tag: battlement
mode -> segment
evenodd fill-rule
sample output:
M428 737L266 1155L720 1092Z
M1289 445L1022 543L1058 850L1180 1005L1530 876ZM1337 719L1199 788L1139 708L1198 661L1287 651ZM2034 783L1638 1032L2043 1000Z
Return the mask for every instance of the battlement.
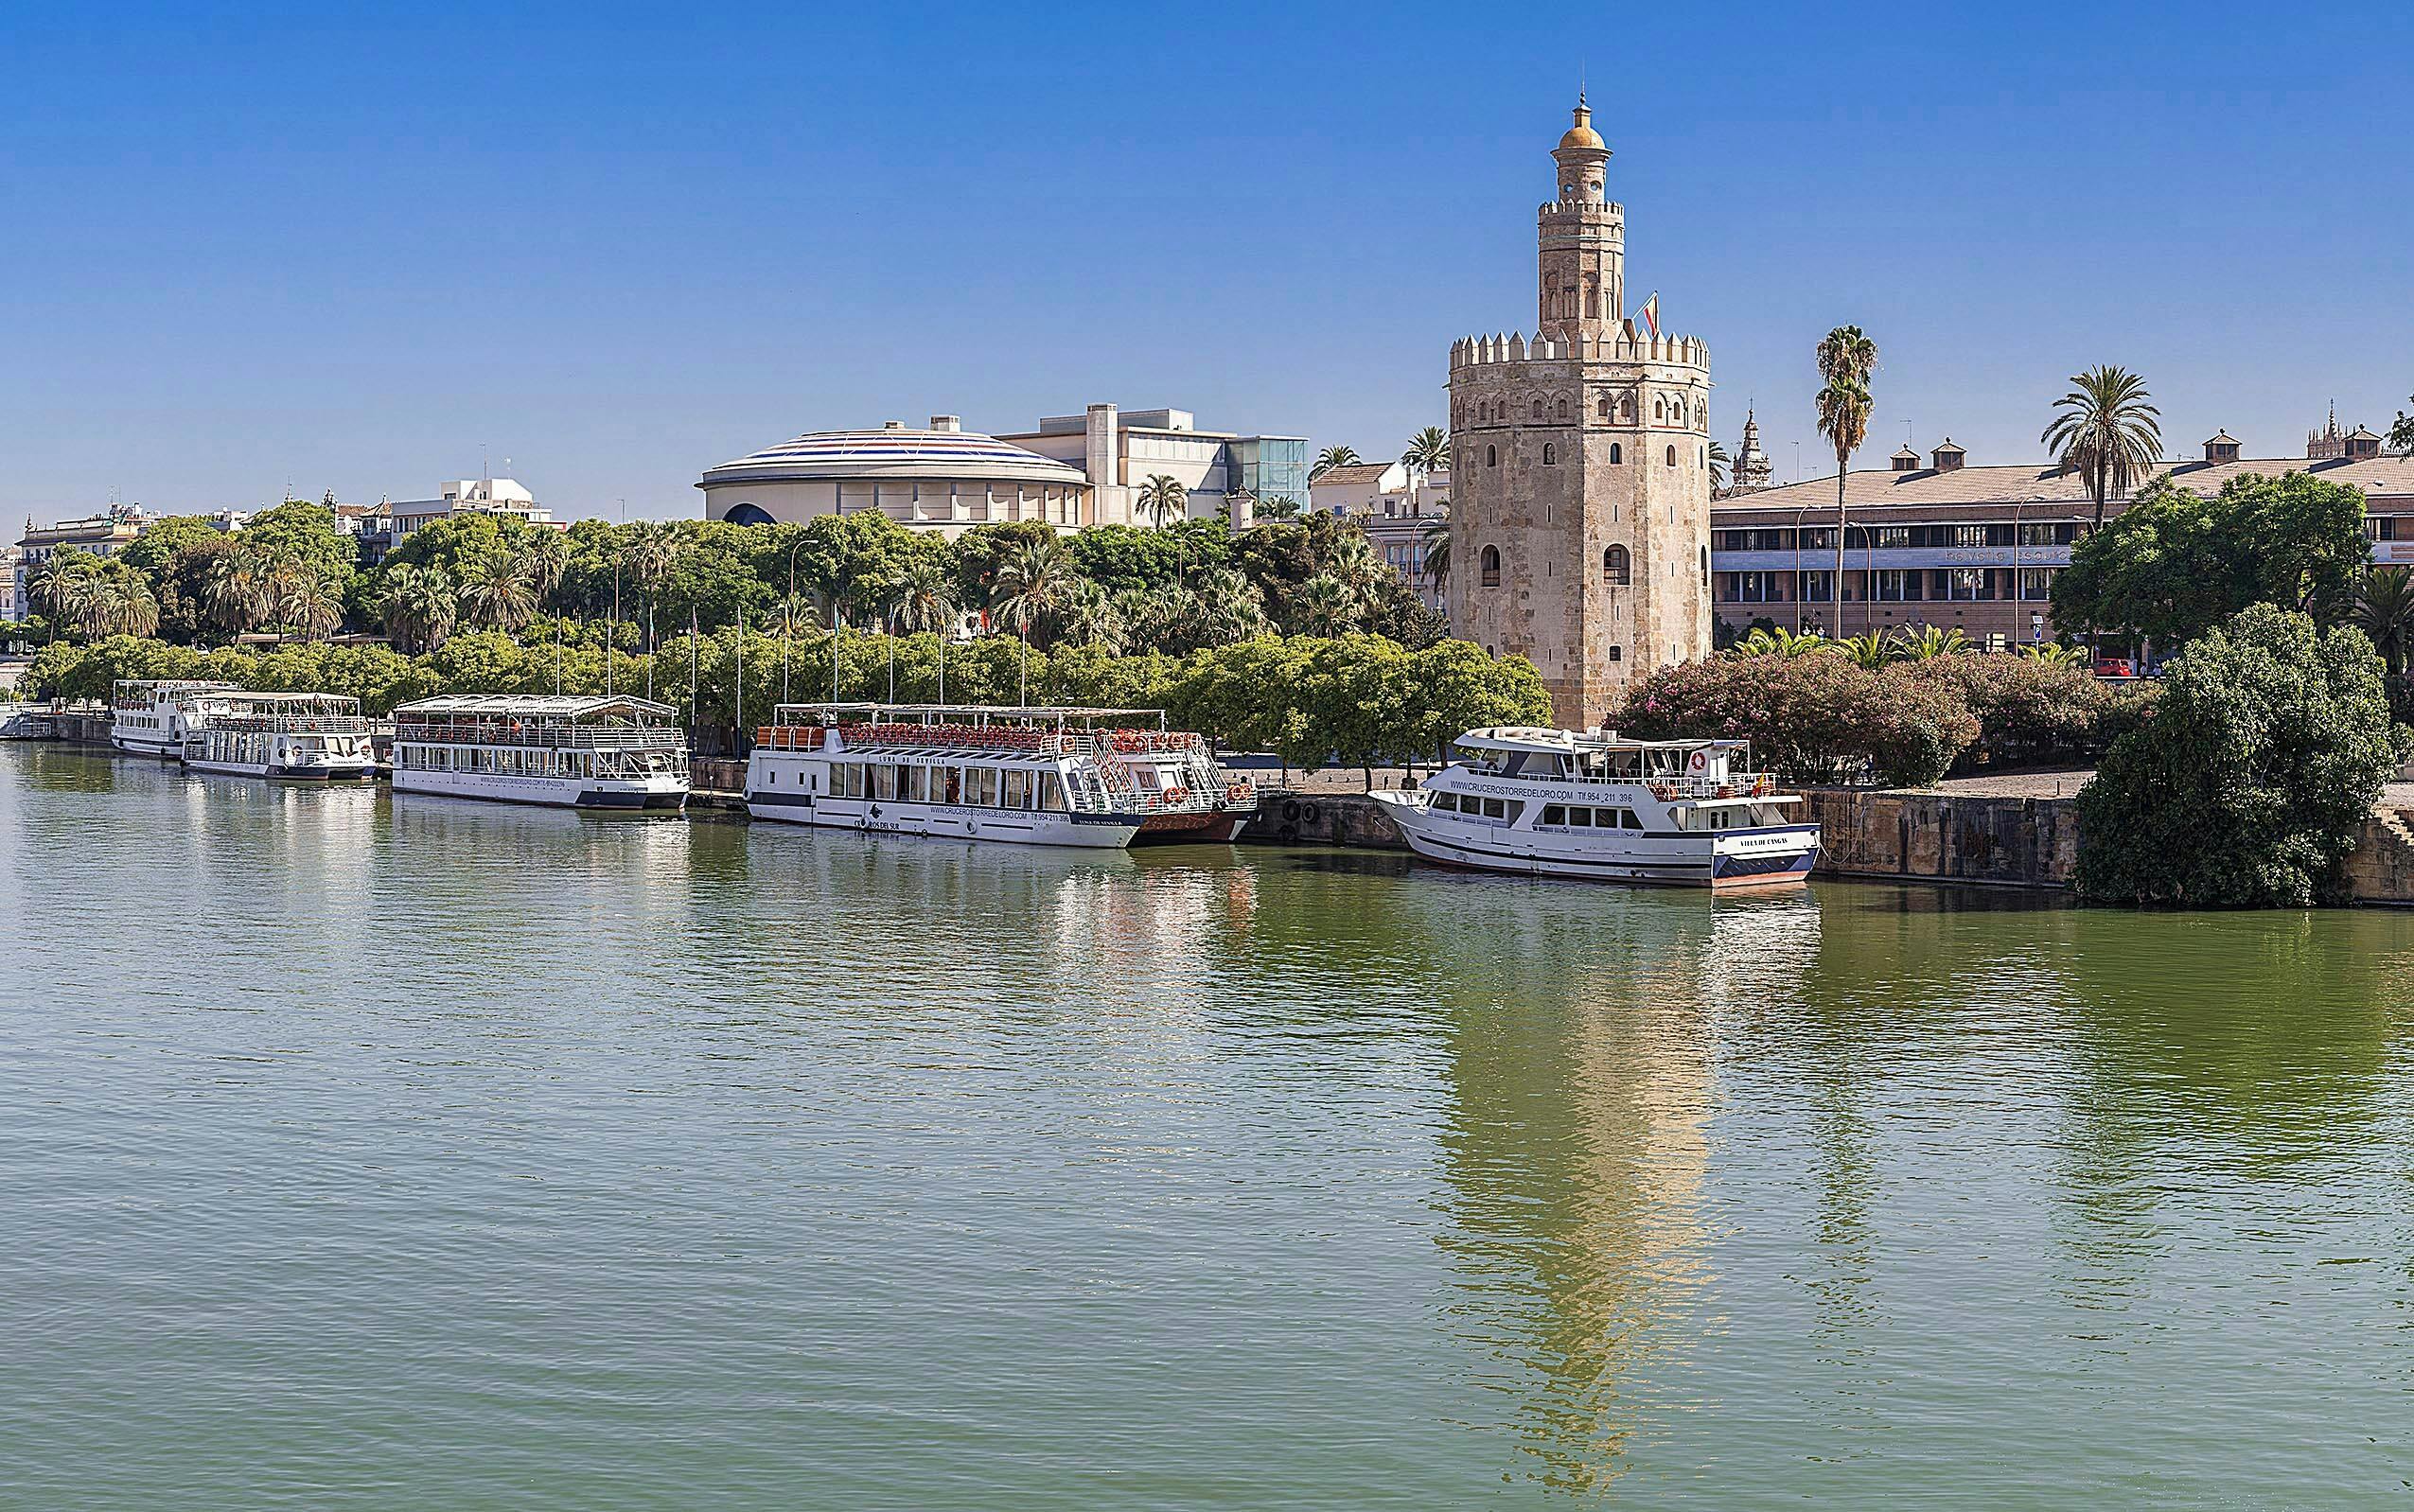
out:
M1595 337L1580 335L1563 340L1539 334L1529 342L1521 334L1465 337L1452 343L1450 364L1454 374L1461 368L1535 360L1644 362L1707 368L1710 360L1706 343L1687 335L1628 340L1623 336Z
M1623 221L1623 204L1618 202L1594 201L1549 201L1542 202L1538 209L1538 218L1542 220L1565 219L1575 220L1605 216Z

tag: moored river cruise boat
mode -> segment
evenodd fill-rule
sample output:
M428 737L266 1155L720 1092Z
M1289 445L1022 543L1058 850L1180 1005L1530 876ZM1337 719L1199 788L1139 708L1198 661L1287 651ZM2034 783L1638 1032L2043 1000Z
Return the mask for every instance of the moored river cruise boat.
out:
M224 710L226 697L242 691L230 682L167 679L119 679L113 685L111 743L117 750L168 760L181 760L185 736L205 725L211 717Z
M683 733L670 724L670 707L625 695L486 695L454 694L396 707L391 763L394 790L596 810L679 810L690 791L688 758Z
M376 769L369 722L361 715L359 700L352 696L309 693L236 693L223 695L222 704L200 728L187 731L181 749L185 765L195 771L267 778L324 781L359 781L374 777Z
M1820 844L1819 827L1791 817L1802 795L1778 792L1771 777L1752 771L1749 743L1731 740L1646 741L1547 729L1501 727L1472 730L1454 742L1465 755L1414 791L1374 793L1418 854L1452 865L1517 873L1708 888L1723 891L1799 886L1806 880Z
M1163 712L1073 708L827 703L779 706L772 725L760 729L747 774L746 800L752 818L874 833L1089 848L1231 840L1257 811L1254 784L1229 778L1216 765L1203 736L1167 730Z

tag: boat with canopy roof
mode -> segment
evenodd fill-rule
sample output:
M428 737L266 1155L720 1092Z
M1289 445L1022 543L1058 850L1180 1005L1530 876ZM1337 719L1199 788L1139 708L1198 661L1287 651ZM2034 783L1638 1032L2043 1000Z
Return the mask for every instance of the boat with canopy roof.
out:
M391 778L396 792L454 796L585 809L677 811L684 805L690 787L687 748L682 732L669 723L675 712L665 705L626 695L481 695L452 694L403 705L396 709Z
M357 697L315 693L246 693L224 694L205 723L186 732L181 750L186 767L199 771L266 778L341 781L372 779L376 770L370 723L361 716Z
M1771 776L1753 770L1748 741L1717 739L1650 741L1622 738L1614 731L1581 732L1524 727L1494 727L1469 731L1454 742L1465 756L1411 791L1372 794L1418 855L1455 866L1528 874L1709 888L1718 891L1796 887L1806 881L1820 845L1820 828L1791 817L1803 796L1780 791Z
M1169 730L1163 711L856 702L780 705L771 725L758 729L746 782L747 809L756 818L876 833L1092 848L1233 839L1257 810L1256 787L1219 769L1202 735Z

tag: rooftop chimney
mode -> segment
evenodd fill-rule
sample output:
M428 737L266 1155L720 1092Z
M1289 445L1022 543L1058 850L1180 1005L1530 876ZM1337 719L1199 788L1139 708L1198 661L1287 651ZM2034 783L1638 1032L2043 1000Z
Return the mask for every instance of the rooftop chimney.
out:
M1950 440L1949 435L1934 448L1931 455L1933 467L1940 473L1962 469L1965 461L1965 451Z

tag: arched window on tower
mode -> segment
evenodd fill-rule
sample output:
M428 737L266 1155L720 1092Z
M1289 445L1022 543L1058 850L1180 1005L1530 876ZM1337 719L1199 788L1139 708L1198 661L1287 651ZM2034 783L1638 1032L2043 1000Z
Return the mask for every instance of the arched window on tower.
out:
M1597 417L1605 421L1612 418L1612 401L1605 396L1598 400L1597 407Z
M1485 449L1485 465L1489 467L1497 466L1497 455L1496 447L1488 444Z
M1665 417L1665 406L1663 400L1655 398L1653 408L1653 418L1655 423L1664 421Z
M1630 586L1630 559L1628 550L1622 545L1613 544L1605 549L1602 558L1602 581L1606 586L1618 587Z
M1620 408L1622 422L1629 424L1633 423L1636 415L1635 404L1632 396L1628 396L1622 399Z
M1677 464L1676 449L1672 445L1666 448L1665 461L1667 466L1673 466Z
M1710 587L1711 577L1711 558L1709 547L1705 544L1700 547L1700 571L1702 587Z
M1610 450L1610 461L1612 465L1617 465L1622 463L1622 448L1620 444L1612 442Z
M1500 583L1501 570L1500 554L1496 546L1485 546L1479 559L1479 584L1484 587L1498 587Z
M1542 401L1539 398L1533 401L1531 408L1531 419L1535 422L1542 422L1544 418L1544 406Z
M1568 401L1562 397L1557 404L1557 418L1561 421L1566 421L1570 416L1570 410Z
M1545 466L1556 466L1555 446L1551 443L1545 442L1542 448L1542 463Z

